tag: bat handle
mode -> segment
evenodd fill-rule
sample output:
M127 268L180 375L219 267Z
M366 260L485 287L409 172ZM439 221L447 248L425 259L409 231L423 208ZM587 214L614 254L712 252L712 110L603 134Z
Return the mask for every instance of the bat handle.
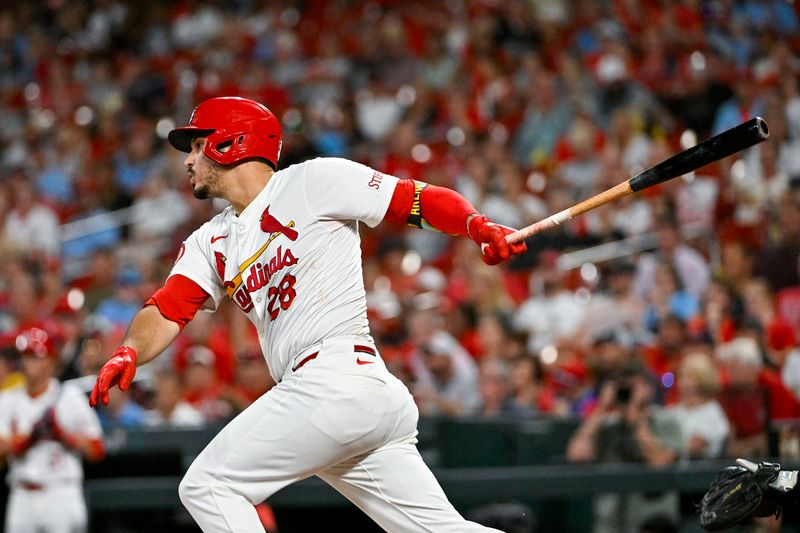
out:
M571 219L573 216L571 209L565 209L544 219L507 235L506 239L509 244L518 243L534 235L559 225Z
M573 206L550 216L542 220L508 235L506 238L508 243L516 243L543 231L559 225L577 216L618 199L628 195L632 194L630 179L621 183Z

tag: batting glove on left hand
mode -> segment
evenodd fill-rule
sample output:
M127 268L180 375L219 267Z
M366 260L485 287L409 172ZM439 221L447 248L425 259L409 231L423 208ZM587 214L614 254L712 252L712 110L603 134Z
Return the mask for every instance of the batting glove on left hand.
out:
M101 369L89 399L90 406L94 407L100 399L104 405L108 405L109 401L109 396L108 392L110 388L117 384L122 391L127 390L133 380L136 370L137 353L133 348L126 346L119 346L115 351L110 359L105 363Z
M507 260L513 255L518 255L523 253L528 249L524 242L509 244L506 239L507 235L513 233L515 230L497 224L493 222L488 218L482 215L476 215L468 222L467 235L481 247L481 257L484 262L489 265L495 265Z

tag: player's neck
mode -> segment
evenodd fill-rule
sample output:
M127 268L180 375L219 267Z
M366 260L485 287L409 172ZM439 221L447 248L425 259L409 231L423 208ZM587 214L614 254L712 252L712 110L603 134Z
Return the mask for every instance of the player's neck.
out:
M233 207L238 216L258 195L264 188L272 177L274 173L270 168L263 164L254 161L241 164L231 171L233 173L229 177L225 198Z

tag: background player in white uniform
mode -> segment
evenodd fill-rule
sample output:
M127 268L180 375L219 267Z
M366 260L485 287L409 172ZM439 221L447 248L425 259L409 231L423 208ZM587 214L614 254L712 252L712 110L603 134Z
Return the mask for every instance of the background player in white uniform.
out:
M329 483L389 531L465 532L485 529L462 518L452 506L415 448L418 413L408 389L386 369L368 332L358 222L374 226L385 218L468 237L484 248L483 260L493 265L525 250L525 244L508 245L504 237L512 230L493 224L453 190L395 178L345 159L319 158L276 172L281 140L280 124L267 108L246 98L226 97L207 100L194 110L189 126L171 131L170 143L189 154L185 161L196 198L221 197L232 204L186 239L168 281L135 317L123 342L101 371L89 402L107 401L109 386L129 387L137 364L144 364L164 350L200 307L213 310L227 294L256 326L271 375L278 384L228 424L192 464L178 490L182 501L204 531L263 532L253 506L286 485L314 474Z
M6 517L5 531L11 533L79 533L87 530L87 512L82 488L83 477L82 456L94 461L102 459L104 452L101 427L96 413L86 405L86 395L75 387L60 383L54 378L58 365L58 355L45 331L34 327L19 334L16 339L16 346L22 357L22 369L26 379L26 385L0 394L0 457L9 456L9 470L7 481L11 488Z

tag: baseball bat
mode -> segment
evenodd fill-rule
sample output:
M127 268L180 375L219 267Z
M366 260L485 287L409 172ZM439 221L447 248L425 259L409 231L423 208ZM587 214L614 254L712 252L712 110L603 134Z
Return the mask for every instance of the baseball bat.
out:
M516 243L540 232L553 227L598 207L647 188L685 174L762 142L769 137L769 129L767 124L761 117L756 117L708 139L661 162L649 169L607 190L533 224L507 235L506 240L510 243Z

